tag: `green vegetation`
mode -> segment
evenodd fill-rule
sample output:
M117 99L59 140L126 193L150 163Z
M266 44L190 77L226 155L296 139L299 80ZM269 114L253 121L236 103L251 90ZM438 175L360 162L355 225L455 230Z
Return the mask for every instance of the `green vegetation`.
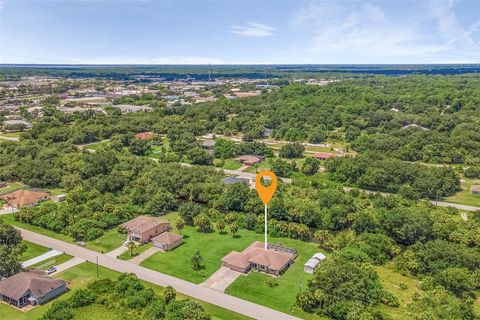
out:
M472 185L480 185L480 180L468 180L461 183L461 190L453 195L446 198L443 200L449 202L467 205L475 206L480 207L480 195L472 193L471 189Z
M67 254L63 253L63 254L44 260L28 268L38 268L43 270L47 270L49 268L53 266L57 266L73 258L73 257Z
M151 242L148 243L143 245L137 245L133 250L133 255L132 255L130 250L128 250L122 253L118 258L122 260L128 260L136 256L149 249L153 246Z
M34 243L24 240L21 242L25 245L26 249L23 253L21 257L22 262L41 255L49 251L50 249Z
M314 254L321 251L325 252L312 243L306 243L289 239L282 239L270 238L270 242L281 243L297 250L298 256L292 266L282 275L274 280L274 286L269 286L267 282L273 277L259 272L252 272L245 276L241 276L232 284L227 288L226 292L234 296L250 301L306 319L318 319L320 318L309 314L295 306L297 294L306 288L308 281L312 276L304 272L304 265L309 258Z
M241 163L235 160L231 159L224 159L226 160L218 159L214 159L214 160L213 164L218 167L229 170L236 170L243 166L242 165Z
M121 246L126 240L126 235L118 232L116 228L107 231L101 236L94 240L86 241L85 247L92 250L105 253L113 250Z
M6 187L2 188L0 188L0 195L6 194L17 190L25 187L22 183L16 182L12 183L8 183Z

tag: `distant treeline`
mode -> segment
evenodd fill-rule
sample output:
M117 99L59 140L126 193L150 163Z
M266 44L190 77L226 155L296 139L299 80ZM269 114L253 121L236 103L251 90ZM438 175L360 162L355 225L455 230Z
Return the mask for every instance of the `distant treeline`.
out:
M316 77L357 77L361 75L378 75L399 76L411 74L425 74L444 75L474 73L480 72L480 64L460 65L216 65L212 66L208 65L35 65L1 64L0 69L0 77L9 78L14 77L40 75L47 76L78 78L98 77L107 79L147 81L153 77L160 77L167 80L184 79L206 80L217 77L228 78L240 77L254 79L260 79L278 77ZM140 74L143 79L138 79Z

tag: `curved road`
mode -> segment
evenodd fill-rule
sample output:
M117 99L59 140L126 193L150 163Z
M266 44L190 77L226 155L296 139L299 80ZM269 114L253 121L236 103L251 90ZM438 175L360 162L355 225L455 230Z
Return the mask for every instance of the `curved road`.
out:
M289 320L300 319L293 316L250 302L234 297L212 289L203 287L174 277L121 260L69 243L20 228L18 228L21 232L24 239L68 254L94 263L98 260L98 264L107 268L122 272L135 273L140 279L165 287L169 285L173 286L178 292L189 296L236 312L255 319L268 320Z

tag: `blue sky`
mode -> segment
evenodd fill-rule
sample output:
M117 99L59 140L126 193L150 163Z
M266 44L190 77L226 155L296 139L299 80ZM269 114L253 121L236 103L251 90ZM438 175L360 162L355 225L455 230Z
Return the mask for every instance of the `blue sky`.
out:
M52 63L109 64L121 63L144 64L266 64L295 63L329 64L364 63L480 63L480 0L468 1L242 1L106 1L84 0L28 1L0 0L0 63Z

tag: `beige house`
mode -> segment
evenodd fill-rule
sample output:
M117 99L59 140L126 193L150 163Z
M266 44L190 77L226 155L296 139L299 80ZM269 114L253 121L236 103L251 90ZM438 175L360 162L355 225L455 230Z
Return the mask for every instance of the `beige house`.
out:
M50 195L48 193L40 191L22 190L19 190L6 194L0 197L2 199L6 202L8 206L18 208L24 207L33 206L37 205L40 201L49 199Z
M157 236L152 239L153 246L157 247L165 251L168 251L173 249L180 245L183 241L183 236L174 233L168 232L164 232Z
M129 239L133 241L136 241L144 243L149 241L153 238L162 233L171 229L170 223L168 221L146 216L139 216L120 225L128 231Z
M246 273L253 269L278 276L291 265L296 257L296 253L294 250L284 247L276 245L269 245L266 251L264 247L264 243L257 241L241 252L232 251L222 259L223 265L235 271Z

